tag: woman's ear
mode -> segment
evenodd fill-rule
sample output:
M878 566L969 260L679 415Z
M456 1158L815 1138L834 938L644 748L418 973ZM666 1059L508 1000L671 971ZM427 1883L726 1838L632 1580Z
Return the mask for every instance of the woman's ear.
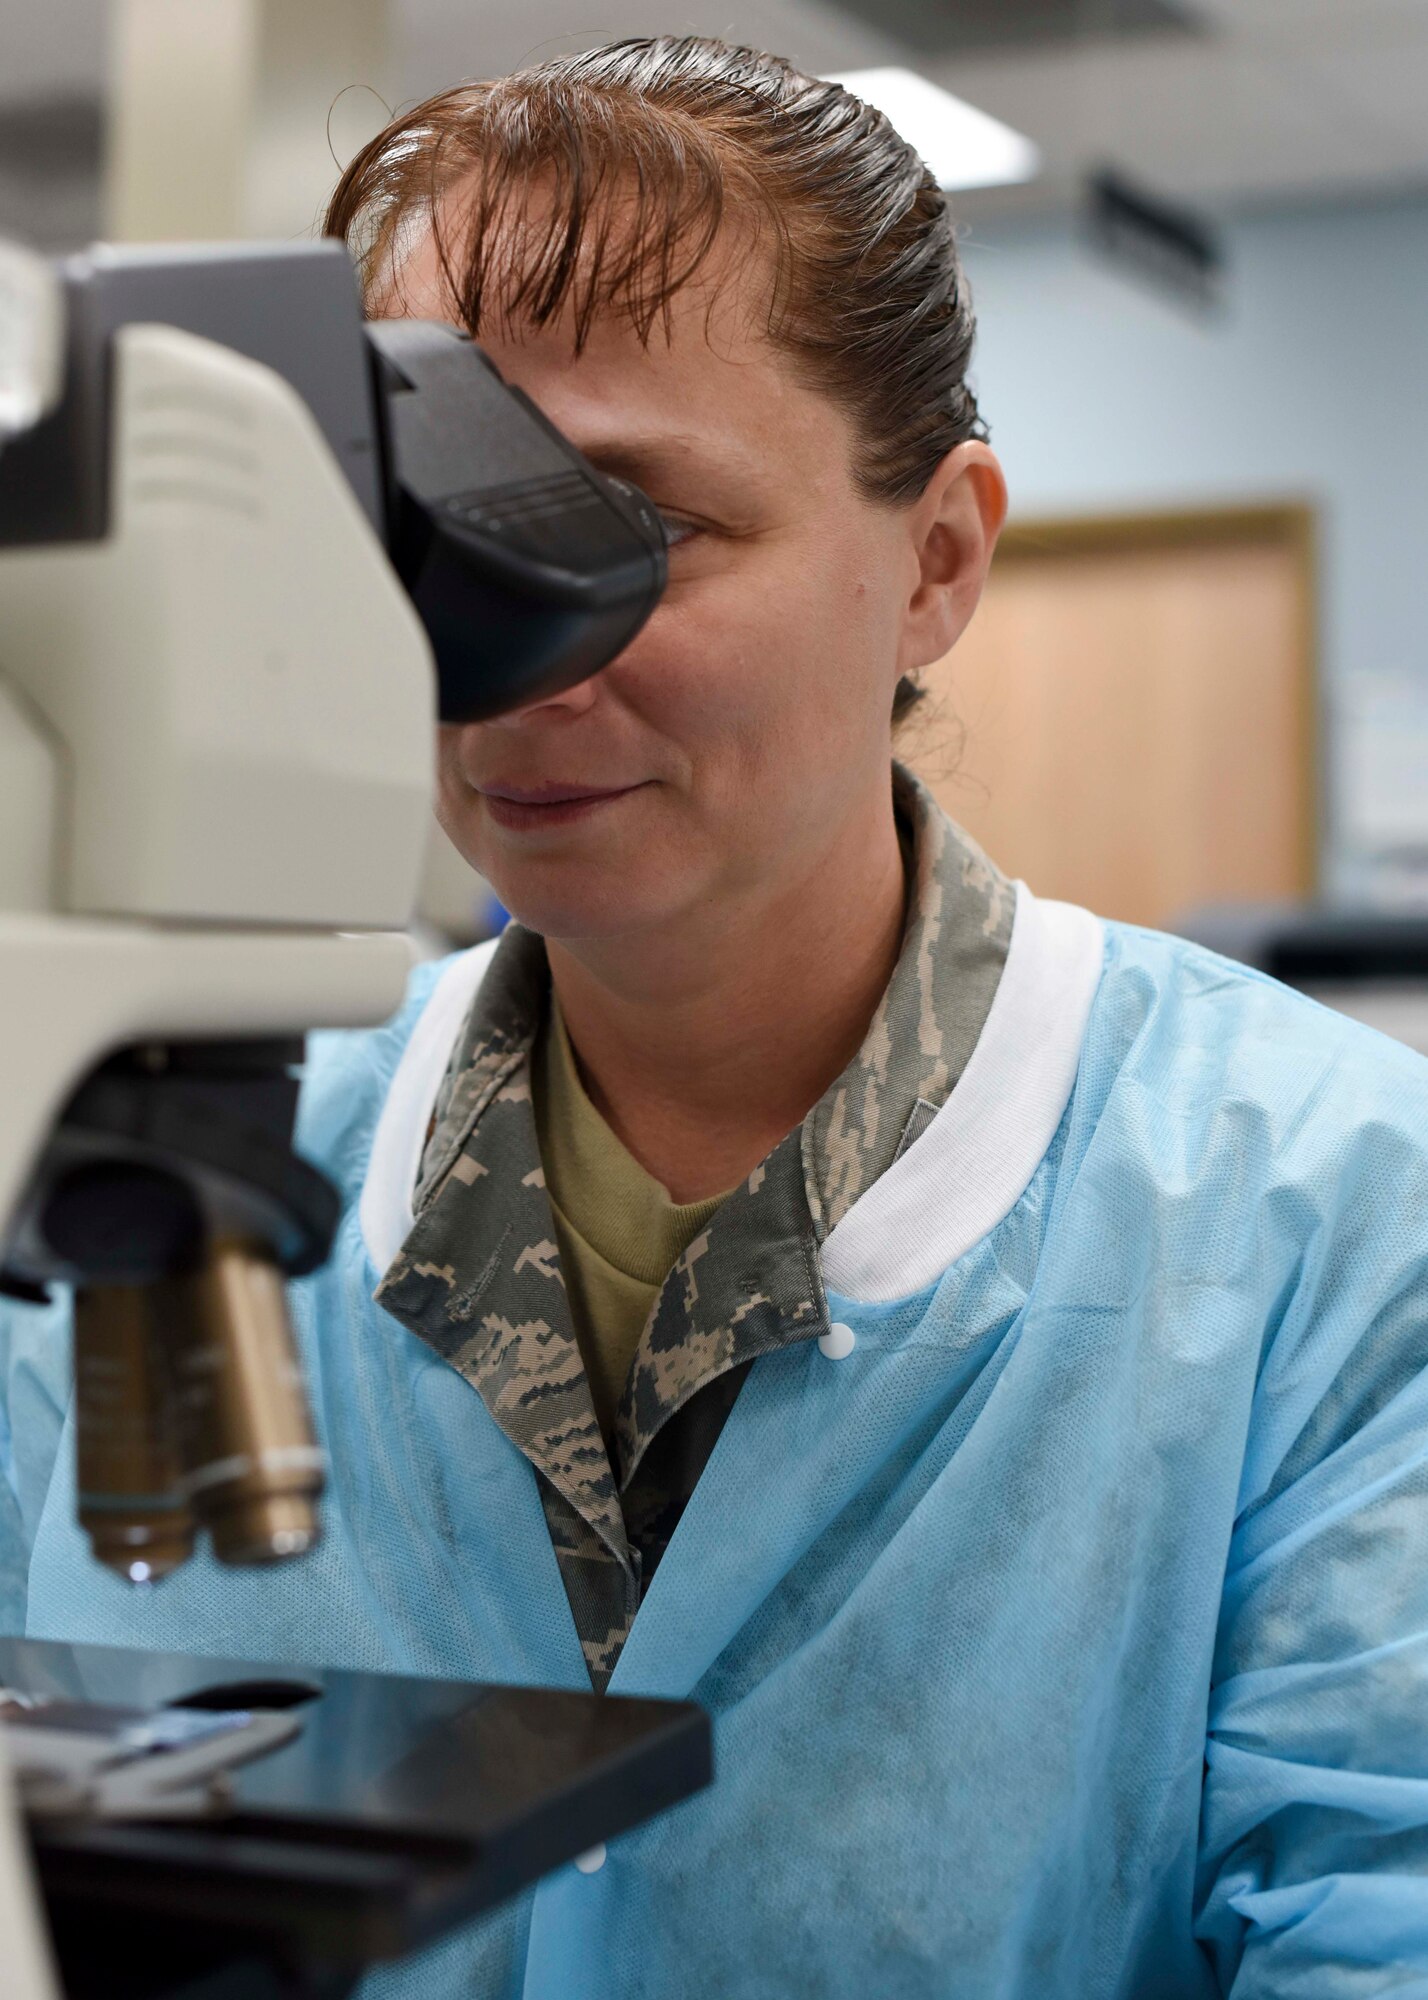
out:
M916 584L906 607L898 672L914 672L944 656L957 642L977 607L1007 511L1007 487L999 461L988 446L975 440L955 446L941 462L908 516L917 560Z

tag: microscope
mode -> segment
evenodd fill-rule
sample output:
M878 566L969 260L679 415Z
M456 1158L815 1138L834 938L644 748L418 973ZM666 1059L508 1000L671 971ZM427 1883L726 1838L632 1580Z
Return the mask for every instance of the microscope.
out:
M291 1144L305 1030L379 1023L399 1006L410 964L408 924L430 815L434 721L477 721L588 678L621 650L649 615L665 583L664 528L644 494L596 471L464 336L438 323L364 322L346 250L329 244L92 251L57 266L0 245L0 1293L31 1301L72 1292L78 1507L95 1559L142 1588L160 1585L205 1535L222 1563L297 1561L319 1536L323 1472L288 1329L284 1284L325 1260L339 1216L337 1193ZM527 1690L462 1689L332 1674L298 1697L271 1665L173 1661L16 1641L0 1644L11 1744L40 1760L0 1801L0 1943L11 2000L50 2000L44 1940L25 1887L34 1867L48 1904L66 1991L217 1993L239 1959L257 1969L243 1993L345 1993L367 1957L402 1951L708 1781L708 1724L687 1707ZM142 1928L121 1977L123 1911L171 1917L164 1965L145 1968ZM467 1757L466 1781L432 1797L389 1783L396 1740L406 1774ZM253 1891L260 1828L272 1882L292 1884L289 1927ZM295 1735L326 1771L306 1832ZM107 1925L103 1963L89 1961L82 1936L96 1907ZM354 1944L334 1917L345 1858ZM382 1732L342 1733L386 1701ZM223 1860L223 1811L244 1831ZM434 1760L421 1729L455 1746Z

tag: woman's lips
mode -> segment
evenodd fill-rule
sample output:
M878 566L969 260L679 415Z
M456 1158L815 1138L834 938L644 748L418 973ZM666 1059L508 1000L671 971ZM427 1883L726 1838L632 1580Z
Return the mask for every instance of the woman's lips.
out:
M637 786L593 790L583 787L552 785L536 788L493 785L478 787L494 823L507 831L531 831L568 825L588 816L641 788Z

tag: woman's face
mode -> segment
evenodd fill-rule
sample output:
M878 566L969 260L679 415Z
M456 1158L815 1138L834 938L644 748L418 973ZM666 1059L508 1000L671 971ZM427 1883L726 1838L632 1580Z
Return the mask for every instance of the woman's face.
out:
M487 722L440 729L437 815L455 845L524 924L562 942L640 933L797 893L887 795L891 707L898 674L935 656L910 611L923 569L915 509L870 502L856 488L851 420L760 334L764 275L747 269L675 296L668 343L657 325L647 349L623 318L598 322L578 359L567 327L482 341L495 362L597 466L638 483L665 515L672 541L667 592L644 628L616 660L582 686ZM408 316L447 318L429 237L402 268L400 304Z

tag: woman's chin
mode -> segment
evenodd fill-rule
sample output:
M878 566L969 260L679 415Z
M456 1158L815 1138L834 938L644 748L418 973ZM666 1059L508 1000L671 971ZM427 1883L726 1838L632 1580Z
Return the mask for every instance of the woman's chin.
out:
M525 879L491 880L499 901L522 925L548 938L571 943L621 936L649 928L672 916L668 895L662 898L641 894L637 881L604 874L599 880L572 881L563 885L548 879L542 882Z

